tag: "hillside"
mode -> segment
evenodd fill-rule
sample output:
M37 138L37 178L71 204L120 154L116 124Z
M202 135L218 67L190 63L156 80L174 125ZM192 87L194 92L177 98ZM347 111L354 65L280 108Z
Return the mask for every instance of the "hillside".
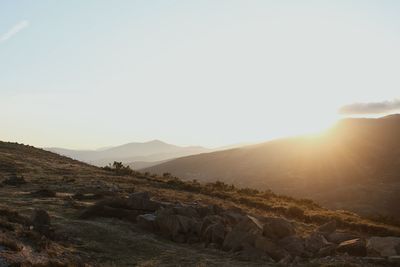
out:
M293 196L310 198L325 206L335 209L348 209L370 215L382 214L397 216L400 212L400 208L397 204L400 200L399 194L400 186L400 145L398 141L400 136L400 115L392 115L377 119L346 119L339 122L327 132L319 136L309 137L299 137L283 139L226 151L196 155L177 159L143 170L159 174L167 172L185 179L196 179L200 181L214 181L219 180L234 185L263 189L270 189L276 192Z
M400 245L400 227L366 219L350 212L327 210L308 200L298 200L269 192L237 188L221 183L200 184L196 182L184 182L173 176L151 176L125 168L117 169L102 169L46 151L29 146L12 143L0 142L0 230L0 266L213 266L275 266L279 261L281 266L320 266L328 264L332 266L392 266L396 264L398 251L395 245ZM376 244L389 241L394 244L389 252L383 251Z
M151 166L159 162L179 157L202 153L209 151L208 149L198 146L183 147L170 144L157 140L141 143L130 143L118 146L105 148L97 150L73 150L61 148L45 148L46 150L78 160L92 164L101 167L105 166L115 161L119 161L130 165L135 168L135 163L138 162L138 167Z

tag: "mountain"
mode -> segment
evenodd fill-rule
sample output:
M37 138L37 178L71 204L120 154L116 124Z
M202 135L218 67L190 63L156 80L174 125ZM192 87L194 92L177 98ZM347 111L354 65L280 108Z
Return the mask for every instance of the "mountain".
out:
M207 148L196 146L183 147L165 143L158 140L155 140L143 143L130 143L114 147L103 148L96 150L72 150L60 148L44 148L47 150L62 155L66 156L98 166L104 166L115 161L120 161L131 166L136 169L145 166L150 166L171 159L189 155L197 154L209 151ZM138 162L138 167L136 166L135 162Z
M355 118L341 120L325 133L314 137L306 136L282 139L255 145L234 149L179 158L143 170L159 174L167 172L185 179L196 179L200 181L214 181L218 180L242 187L250 187L260 189L270 189L276 192L293 196L310 198L325 206L335 209L348 209L370 215L378 213L388 215L399 216L400 208L397 204L400 200L400 115L397 114L375 119Z
M393 263L400 253L395 246L400 246L400 226L386 222L367 219L348 211L334 211L326 209L307 199L299 199L275 194L271 191L245 190L219 182L206 184L195 182L186 182L168 175L156 176L124 169L126 173L122 174L120 169L100 168L30 146L0 141L0 266L183 266L270 266L398 266ZM392 258L375 256L389 254Z

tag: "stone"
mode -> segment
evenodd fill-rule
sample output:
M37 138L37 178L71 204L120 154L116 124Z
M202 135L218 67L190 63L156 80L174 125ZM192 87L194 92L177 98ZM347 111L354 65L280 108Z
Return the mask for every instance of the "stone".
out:
M273 239L281 239L290 236L295 235L295 230L293 226L288 220L282 218L272 217L268 217L270 218L266 218L265 223L263 227L263 235L266 237Z
M127 204L130 208L131 209L139 210L148 211L154 212L155 211L161 207L161 203L154 201L150 199L150 194L147 192L137 192L129 195L127 202Z
M305 249L313 253L317 253L318 252L323 248L331 245L333 243L328 242L325 237L321 234L317 232L314 232L305 239Z
M389 256L388 259L388 261L392 263L396 263L396 267L397 266L398 266L397 264L400 264L400 256Z
M320 226L315 230L318 232L323 233L326 238L329 234L331 234L336 231L336 229L337 225L335 220L333 220Z
M278 262L289 255L289 253L277 245L272 241L262 236L260 236L255 239L254 247L264 252L270 256L273 259Z
M52 237L53 233L53 231L51 227L51 220L49 215L45 210L41 209L35 209L31 218L33 229L38 232L48 237Z
M219 223L215 223L210 225L209 225L202 236L202 239L206 244L213 243L217 244L222 245L223 242L225 237L225 228L223 224Z
M19 186L25 184L26 184L26 182L23 176L18 177L16 174L14 174L3 180L2 184L7 185L15 186Z
M370 254L376 254L384 257L400 255L399 251L397 250L400 245L400 237L381 237L375 236L370 238L369 238L367 242L367 249Z
M226 250L237 251L242 249L244 245L249 245L254 246L255 238L262 235L262 225L259 220L251 216L247 215L244 219L234 226L232 230L227 234L223 243L223 249Z
M330 242L337 244L339 244L345 241L355 239L360 237L354 234L343 232L334 232L326 236L327 240Z
M278 244L287 251L293 256L300 256L304 255L305 251L305 243L303 239L297 236L289 236L279 240Z
M237 224L238 223L242 220L243 220L245 216L237 212L231 211L225 211L227 212L223 212L221 215L225 220L228 224L233 225Z
M339 244L336 249L336 252L341 253L346 253L351 256L364 257L367 255L367 251L366 244L364 240L360 238L356 238L358 239L354 239L346 241L345 241Z
M153 214L145 214L141 215L138 215L136 219L137 222L139 227L146 230L151 231L156 231L157 227L156 220L156 216Z
M247 244L244 244L242 251L236 252L236 258L238 258L240 260L249 261L253 261L253 262L257 261L261 261L265 264L267 262L273 262L273 260L270 256L265 253L260 249L254 247Z
M156 213L156 224L162 235L167 237L174 241L182 243L186 241L186 237L190 235L195 235L195 223L196 221L190 218L184 216L171 213L171 210L167 209L162 212Z
M195 208L194 208L190 206L176 206L178 207L173 207L173 209L174 213L180 215L185 216L191 218L195 218L199 217L199 215Z

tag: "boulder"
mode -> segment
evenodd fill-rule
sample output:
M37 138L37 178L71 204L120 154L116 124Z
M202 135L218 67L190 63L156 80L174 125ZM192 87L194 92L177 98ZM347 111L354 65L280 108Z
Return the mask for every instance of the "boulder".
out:
M244 219L245 216L240 213L233 211L225 211L227 212L223 212L221 215L229 225L235 225L240 222L240 221Z
M157 228L156 220L156 216L153 214L145 214L137 216L136 220L138 224L139 227L145 230L151 231L155 231Z
M218 215L211 215L204 217L201 223L200 232L201 235L203 235L206 230L210 225L215 224L223 224L223 218Z
M343 232L334 232L326 236L327 240L330 242L337 244L339 244L345 241L355 239L360 237L354 234Z
M326 237L336 231L336 229L337 225L335 220L333 220L320 226L316 229L316 231L321 233Z
M254 247L247 244L245 244L242 250L237 252L236 251L236 256L239 260L248 261L254 261L252 262L258 261L263 262L264 266L266 262L274 262L273 259L260 249Z
M254 246L255 241L256 237L261 236L263 227L260 221L252 216L246 215L238 224L234 226L232 230L227 234L223 243L223 249L227 251L229 250L233 251L237 251L243 249L244 245Z
M316 232L314 232L305 239L305 249L312 253L318 253L322 248L333 245L331 244L333 243L328 242L324 236L320 233Z
M155 220L156 224L162 235L167 237L176 242L182 243L187 241L188 236L196 236L197 234L196 220L191 218L180 215L174 214L171 209L165 209L160 211L157 211Z
M258 236L255 240L254 247L264 252L277 262L283 259L289 255L289 253L277 245L272 241L262 236Z
M177 207L173 207L173 209L174 213L180 215L185 216L191 218L198 218L199 216L199 215L196 209L190 206L175 206Z
M51 220L49 215L45 210L41 209L35 209L32 215L31 221L34 230L48 237L52 237L53 231L51 228Z
M145 212L141 210L135 210L127 209L126 200L119 198L113 198L111 199L107 199L96 203L92 206L85 210L80 216L81 219L87 219L95 217L106 217L122 219L127 220L132 222L136 222L136 217Z
M263 227L263 235L268 238L275 239L281 239L295 234L295 229L293 225L288 220L281 218L273 217L269 217L265 219L265 223Z
M367 251L366 244L364 240L360 238L356 238L358 239L354 239L346 241L345 241L339 244L336 249L336 252L341 253L346 253L351 256L365 257L367 255Z
M400 246L400 237L379 237L375 236L370 238L369 238L367 242L367 249L370 254L382 256L384 257L400 255L399 250L398 250Z
M301 256L305 254L305 244L304 240L300 237L296 236L289 236L279 240L278 244L287 251L293 256Z
M147 211L153 212L160 208L161 204L158 202L154 201L150 199L150 194L147 192L137 192L129 195L127 202L127 204L130 208L131 209Z
M17 186L21 185L26 184L26 182L23 176L18 177L16 174L14 174L3 180L2 184L7 185Z
M219 223L215 223L208 226L202 235L202 240L207 244L212 243L220 245L222 245L223 242L225 237L225 228L223 224Z

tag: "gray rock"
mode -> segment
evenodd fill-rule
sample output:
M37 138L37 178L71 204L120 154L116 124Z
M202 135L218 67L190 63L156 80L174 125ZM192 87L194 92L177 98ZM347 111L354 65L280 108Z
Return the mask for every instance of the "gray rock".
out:
M154 201L150 199L150 194L147 192L138 192L136 193L130 194L127 201L126 202L130 209L146 211L154 212L155 211L161 207L161 203Z
M317 232L314 232L305 239L305 249L313 253L318 253L322 248L333 245L331 244L333 243L328 242L323 235Z
M289 255L289 253L277 245L272 241L262 236L260 236L255 239L254 247L264 252L270 256L270 257L276 261L280 261Z
M346 253L351 256L364 257L367 255L367 251L366 244L364 240L360 238L359 238L351 240L345 241L341 243L337 246L336 251L339 253Z
M375 255L379 255L384 257L393 256L399 255L397 248L400 244L400 237L379 237L376 236L369 238L367 242L367 249L370 254Z
M275 239L279 239L294 235L296 233L295 230L294 226L287 220L282 218L273 217L269 217L265 219L265 223L263 229L263 235L268 238Z
M334 232L325 237L329 240L327 241L334 243L339 244L345 241L355 239L360 237L358 236L350 233L342 232Z
M225 228L223 224L219 223L216 223L209 225L202 236L202 239L206 244L213 243L217 244L222 245L225 237Z
M247 215L243 220L233 227L232 231L227 234L223 243L223 249L228 250L237 251L242 249L244 245L254 246L254 243L257 236L261 236L263 227L259 220L251 216Z
M279 240L278 244L287 251L293 256L300 256L304 255L305 251L305 243L303 239L297 236L289 236Z
M136 220L140 228L150 231L155 231L157 230L156 217L154 214L145 214L137 216Z
M320 226L316 229L316 231L322 233L326 237L336 231L336 229L337 225L335 220L333 220Z

